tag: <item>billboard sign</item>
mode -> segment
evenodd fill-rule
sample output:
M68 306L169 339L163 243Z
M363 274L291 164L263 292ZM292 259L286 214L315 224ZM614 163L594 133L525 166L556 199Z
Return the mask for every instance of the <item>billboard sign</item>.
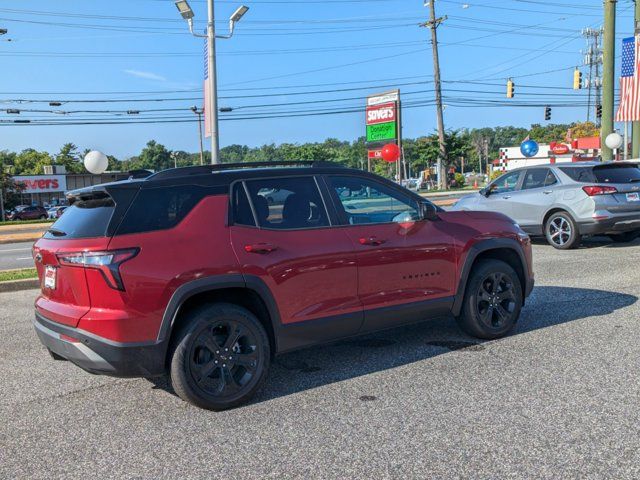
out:
M22 193L32 194L37 193L46 193L63 192L67 190L66 181L66 175L36 175L32 176L17 176L13 177L16 183L24 184L25 188Z
M396 103L383 103L385 104L374 105L366 107L366 125L371 125L388 122L396 122Z
M393 122L380 123L372 125L367 125L366 130L366 138L367 142L381 142L385 140L395 140L397 137L397 124L394 120Z

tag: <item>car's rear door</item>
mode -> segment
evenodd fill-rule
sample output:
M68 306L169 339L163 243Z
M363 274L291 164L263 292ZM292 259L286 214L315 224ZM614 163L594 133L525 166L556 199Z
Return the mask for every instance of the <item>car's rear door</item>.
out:
M266 285L275 300L283 326L308 325L319 319L333 319L332 323L318 333L317 341L356 333L362 324L362 309L357 290L357 267L353 245L343 230L336 227L331 213L327 208L317 180L313 175L304 176L249 179L235 183L232 187L231 241L242 272L249 283L256 279ZM300 343L314 340L301 333ZM275 190L279 194L271 195Z
M420 315L420 311L427 312L431 306L435 307L453 295L456 267L456 255L452 238L437 222L419 220L419 201L408 192L382 181L360 176L340 175L327 175L325 179L343 226L342 230L348 235L357 253L358 275L358 293L365 310L365 328L371 330L399 323L413 315ZM388 311L388 307L393 307L393 311Z

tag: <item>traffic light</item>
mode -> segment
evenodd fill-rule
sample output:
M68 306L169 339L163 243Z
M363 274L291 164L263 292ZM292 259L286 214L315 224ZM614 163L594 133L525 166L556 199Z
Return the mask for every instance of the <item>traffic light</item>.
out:
M576 90L582 89L582 72L578 69L576 68L574 72L573 83L573 89Z
M546 107L545 108L545 121L547 121L551 120L551 111L552 111L550 107L548 106Z
M598 104L597 106L596 104L596 118L601 119L602 117L602 105Z
M507 98L513 98L515 95L515 85L514 83L510 78L507 83L507 95L506 93Z

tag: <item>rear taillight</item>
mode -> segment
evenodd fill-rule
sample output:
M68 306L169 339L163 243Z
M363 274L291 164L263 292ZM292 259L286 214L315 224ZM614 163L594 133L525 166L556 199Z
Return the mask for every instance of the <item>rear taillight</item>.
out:
M119 266L137 255L140 250L136 248L131 249L126 249L109 251L87 252L78 252L59 254L56 256L61 265L96 269L100 271L104 277L109 287L123 291L125 290L119 270Z
M589 196L593 196L609 194L617 193L617 189L615 187L607 186L583 186L582 188L585 193Z

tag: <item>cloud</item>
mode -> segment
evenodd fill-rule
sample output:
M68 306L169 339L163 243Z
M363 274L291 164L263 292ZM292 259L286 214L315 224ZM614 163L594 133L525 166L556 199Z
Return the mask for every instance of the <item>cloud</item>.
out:
M124 70L124 72L128 74L136 77L150 80L161 81L168 81L165 77L159 75L152 72L143 71L135 70Z

